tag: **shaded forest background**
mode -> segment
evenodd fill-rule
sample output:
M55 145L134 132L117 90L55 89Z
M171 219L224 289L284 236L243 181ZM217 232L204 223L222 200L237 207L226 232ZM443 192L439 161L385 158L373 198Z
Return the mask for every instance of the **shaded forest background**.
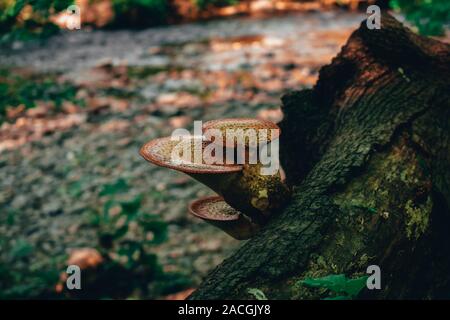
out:
M117 28L140 28L158 25L164 25L202 19L235 15L302 10L315 10L335 8L348 8L355 10L371 4L375 4L401 12L415 25L422 34L433 35L443 35L443 25L449 21L449 2L444 0L377 0L290 0L278 1L226 0L83 0L40 1L26 0L21 1L3 0L0 3L0 26L3 31L3 41L14 39L26 39L37 35L48 36L58 31L58 15L72 4L76 4L81 8L83 24L88 24L96 27Z

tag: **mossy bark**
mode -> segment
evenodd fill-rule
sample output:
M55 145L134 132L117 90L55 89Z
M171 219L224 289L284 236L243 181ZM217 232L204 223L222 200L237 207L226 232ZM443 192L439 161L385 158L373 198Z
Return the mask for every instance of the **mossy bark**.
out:
M298 284L301 279L344 273L349 277L364 275L368 266L374 264L381 267L382 290L362 290L358 298L420 298L450 298L450 47L440 42L413 34L388 14L383 14L381 30L368 30L364 21L331 64L321 69L318 82L313 89L289 93L282 98L285 117L281 124L281 159L294 192L291 203L270 221L261 233L247 242L233 255L212 271L200 287L192 294L191 299L252 298L247 292L248 288L259 288L271 299L325 298L331 294L327 290L307 288Z

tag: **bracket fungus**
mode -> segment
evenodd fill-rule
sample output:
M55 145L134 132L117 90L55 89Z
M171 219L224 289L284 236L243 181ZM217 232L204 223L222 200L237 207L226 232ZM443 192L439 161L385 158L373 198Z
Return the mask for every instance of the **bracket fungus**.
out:
M243 214L229 205L219 196L210 196L193 201L189 206L189 212L193 215L219 228L236 239L243 240L251 238L260 228L260 226L252 222Z
M290 191L281 179L278 155L278 140L280 133L277 125L268 121L256 119L223 119L206 122L202 127L202 135L190 135L176 138L168 137L151 140L140 149L141 156L148 161L159 166L170 168L187 174L209 187L222 197L220 201L209 199L194 203L195 207L190 207L193 214L219 227L232 236L238 239L243 239L257 231L256 225L260 226L264 224L272 213L285 205L290 196ZM236 218L233 223L223 219L216 220L209 218L205 210L214 210L217 214L217 208L235 210ZM241 236L240 230L246 228L251 231L244 232L247 236ZM233 231L227 227L231 225L238 230ZM199 211L200 205L205 206Z

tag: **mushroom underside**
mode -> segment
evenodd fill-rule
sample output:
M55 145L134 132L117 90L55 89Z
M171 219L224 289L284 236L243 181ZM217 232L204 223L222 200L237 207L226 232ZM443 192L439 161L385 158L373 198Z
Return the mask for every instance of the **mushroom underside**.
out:
M189 207L189 211L192 215L205 221L221 229L234 238L240 240L250 239L259 229L259 226L253 223L240 212L226 203L222 197L218 196L210 196L193 201Z

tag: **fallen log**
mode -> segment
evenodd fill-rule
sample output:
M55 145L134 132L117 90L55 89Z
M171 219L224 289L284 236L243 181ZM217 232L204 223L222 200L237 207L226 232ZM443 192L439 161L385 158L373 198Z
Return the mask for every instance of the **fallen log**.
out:
M313 89L288 93L282 97L284 119L281 123L281 160L294 193L291 203L268 223L258 235L251 239L213 271L189 298L194 299L217 299L254 298L248 292L248 288L258 288L270 299L320 299L332 296L329 290L301 285L301 280L345 273L349 279L365 275L368 265L378 265L381 271L381 290L362 289L358 298L396 299L409 298L425 299L450 297L450 45L414 34L391 16L383 12L380 30L368 30L365 22L352 34L347 43L329 65L321 69L318 81Z

